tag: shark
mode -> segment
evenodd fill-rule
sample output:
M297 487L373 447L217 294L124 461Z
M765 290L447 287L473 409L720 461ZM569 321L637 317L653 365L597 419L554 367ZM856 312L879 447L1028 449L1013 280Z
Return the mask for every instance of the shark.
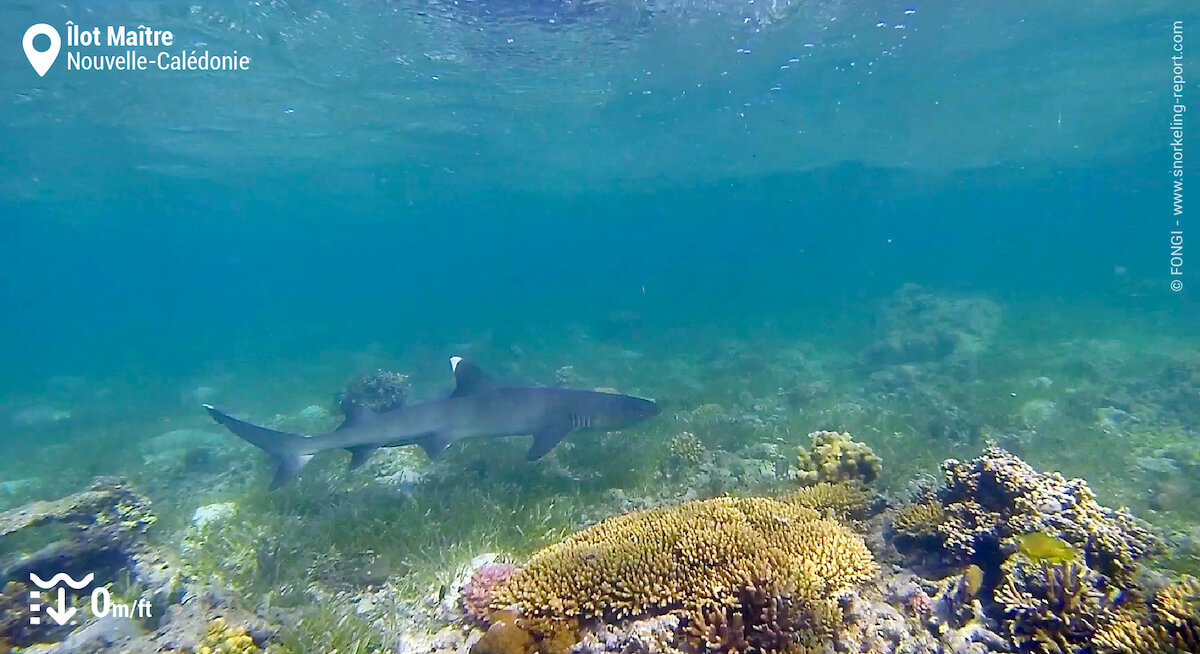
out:
M377 413L353 402L343 401L344 423L334 431L312 436L279 431L240 420L208 404L202 405L211 418L238 436L266 452L277 466L269 490L276 490L291 481L316 454L329 450L347 450L350 454L349 470L359 468L381 447L419 445L430 458L437 458L455 442L468 438L532 435L533 439L526 459L532 461L542 458L572 431L613 431L627 428L659 414L661 409L654 401L617 393L587 390L498 384L473 363L455 355L450 361L455 380L455 390L447 397Z

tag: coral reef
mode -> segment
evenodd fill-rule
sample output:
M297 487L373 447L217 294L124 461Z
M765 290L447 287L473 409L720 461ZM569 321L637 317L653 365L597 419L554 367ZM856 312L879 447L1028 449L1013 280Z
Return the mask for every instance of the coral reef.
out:
M796 478L802 484L825 482L850 482L868 485L877 479L882 469L881 461L868 445L854 441L850 434L830 431L819 431L808 434L812 444L808 448L800 447L798 453L798 467Z
M168 568L142 539L146 531L156 520L147 500L119 478L97 478L87 490L53 501L35 502L0 514L0 537L54 525L66 528L64 533L48 531L56 539L32 553L7 562L0 572L0 581L27 579L32 572L48 579L61 571L79 579L91 573L108 578L121 571L129 572L136 582L150 589L157 603L165 602L176 593L175 580Z
M1195 651L1197 624L1200 619L1200 585L1189 579L1148 592L1142 562L1163 548L1160 540L1127 511L1102 507L1084 481L1040 473L1010 453L992 446L980 457L966 463L951 459L944 462L945 485L939 489L923 489L914 501L894 514L891 525L894 545L912 560L930 554L940 567L964 571L943 581L932 611L949 626L995 623L1016 651L1055 654L1071 652L1123 652L1129 654Z
M680 650L696 654L724 654L728 652L785 652L797 654L806 651L816 651L819 641L833 635L842 620L842 611L837 599L818 601L770 579L758 579L742 585L731 599L704 607L698 616L688 621L677 640Z
M405 404L409 387L408 376L400 373L379 369L349 382L339 396L339 404L345 409L351 406L358 406L374 412L382 412L398 408Z
M1123 607L1095 636L1094 643L1098 652L1128 654L1193 654L1200 651L1200 581L1190 576L1161 588L1152 594L1148 602Z
M790 593L788 602L803 603L815 611L818 604L845 594L876 574L878 567L862 539L835 521L821 519L815 511L786 502L764 498L718 498L615 516L537 552L519 572L495 591L493 609L515 609L524 625L543 640L574 641L578 626L585 621L617 622L641 616L680 611L686 624L711 624L720 616L712 610L739 600L757 581L769 580Z
M1112 618L1104 591L1105 581L1100 575L1078 562L1033 561L1018 552L1004 563L1004 580L994 593L994 599L1001 607L1005 617L1005 625L1014 643L1026 650L1048 652L1072 652L1089 645L1100 627Z
M989 446L982 456L967 462L950 459L943 464L945 484L933 498L923 498L898 512L893 522L897 546L907 553L934 545L943 565L956 569L974 562L986 569L995 568L1008 554L1019 549L1019 537L1039 532L1062 540L1083 553L1086 565L1108 577L1122 579L1131 576L1139 560L1162 550L1162 542L1147 526L1124 509L1116 510L1101 506L1087 484L1081 479L1067 480L1057 473L1041 474L1023 461L999 447ZM940 517L932 502L941 505Z

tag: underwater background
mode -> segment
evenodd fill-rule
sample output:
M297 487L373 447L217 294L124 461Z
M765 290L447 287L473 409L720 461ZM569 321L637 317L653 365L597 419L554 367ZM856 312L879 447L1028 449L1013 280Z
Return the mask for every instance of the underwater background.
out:
M1170 575L1200 573L1200 318L1187 243L1182 276L1171 276L1171 230L1190 232L1190 213L1173 214L1172 180L1198 181L1189 160L1182 178L1171 177L1173 21L1200 26L1200 6L1177 2L1003 3L756 0L362 0L335 2L0 2L0 130L0 512L81 492L97 477L119 477L154 509L139 545L180 572L161 607L217 592L222 606L274 624L277 634L254 642L299 651L464 651L468 644L421 641L454 619L420 609L440 606L469 562L485 554L513 561L613 514L689 500L772 492L796 486L797 453L817 430L848 432L884 462L874 492L896 507L919 496L918 482L939 479L942 459L978 457L993 442L1038 469L1084 478L1104 506L1126 506L1164 539L1156 565ZM207 419L201 402L285 430L316 434L338 426L337 395L356 379L382 369L401 374L410 403L450 392L449 356L468 356L495 376L515 383L613 389L657 400L663 415L617 434L574 434L542 462L525 462L526 438L462 442L437 461L400 447L351 472L340 455L321 455L291 486L269 494L267 458ZM59 64L38 78L16 45L31 23L170 28L180 47L250 55L247 72L76 72ZM21 528L0 535L0 571L12 571L58 536ZM39 639L0 632L0 647L51 647ZM131 598L151 582L124 579Z

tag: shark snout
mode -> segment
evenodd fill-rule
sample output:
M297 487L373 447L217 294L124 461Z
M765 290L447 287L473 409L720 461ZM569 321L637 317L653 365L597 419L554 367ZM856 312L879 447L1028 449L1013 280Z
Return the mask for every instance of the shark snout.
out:
M660 414L662 409L652 400L629 396L619 396L618 406L610 414L614 428L621 428L636 424Z

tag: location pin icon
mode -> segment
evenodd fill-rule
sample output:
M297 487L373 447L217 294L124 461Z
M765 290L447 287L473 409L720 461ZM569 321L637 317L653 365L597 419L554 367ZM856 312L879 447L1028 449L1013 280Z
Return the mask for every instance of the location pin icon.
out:
M44 76L49 70L55 61L60 51L61 45L61 39L57 30L48 24L41 23L31 26L25 33L23 39L23 49L30 63L39 76ZM46 35L50 41L50 47L44 51L38 51L34 46L34 38L40 35Z

